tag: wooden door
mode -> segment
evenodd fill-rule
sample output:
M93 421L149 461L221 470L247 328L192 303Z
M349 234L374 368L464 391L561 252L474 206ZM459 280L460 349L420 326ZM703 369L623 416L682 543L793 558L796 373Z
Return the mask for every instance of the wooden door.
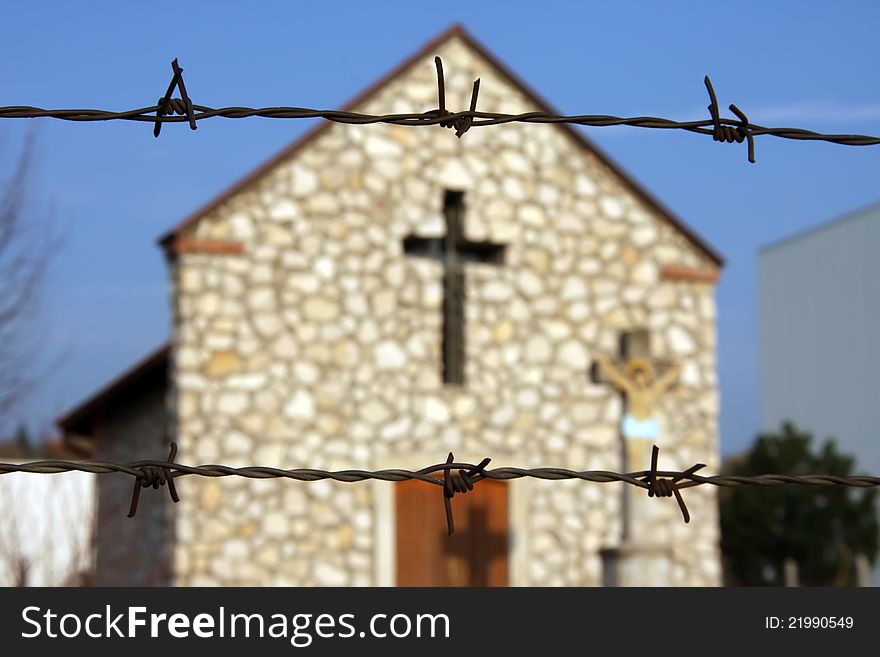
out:
M481 481L468 493L455 495L452 501L455 521L455 533L448 537L441 487L415 480L396 484L397 552L397 586L506 586L508 582L508 491L506 483L494 480Z

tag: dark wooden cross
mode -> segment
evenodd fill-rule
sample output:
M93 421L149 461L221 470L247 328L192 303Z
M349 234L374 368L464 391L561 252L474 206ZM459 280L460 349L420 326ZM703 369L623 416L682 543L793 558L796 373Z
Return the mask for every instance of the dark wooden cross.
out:
M430 258L441 262L444 267L443 286L444 290L442 336L442 374L444 383L460 385L464 384L465 331L464 327L465 271L464 264L470 262L502 264L505 246L487 241L470 241L465 238L463 228L464 206L464 192L447 190L444 201L444 211L447 228L446 235L439 238L429 238L412 235L405 238L403 244L405 252L410 255Z
M447 585L458 586L490 586L490 567L494 559L508 555L508 538L506 532L490 532L487 508L475 505L468 509L466 528L462 531L458 531L450 537L444 532L441 538L446 570L445 577Z

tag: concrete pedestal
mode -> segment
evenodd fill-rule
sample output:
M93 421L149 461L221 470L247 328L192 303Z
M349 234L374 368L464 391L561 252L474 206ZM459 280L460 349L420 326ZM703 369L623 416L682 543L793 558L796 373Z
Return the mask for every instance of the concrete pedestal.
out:
M644 544L626 542L618 547L601 549L600 553L603 560L603 585L623 587L648 586L655 587L671 586L672 577L672 549L667 546Z

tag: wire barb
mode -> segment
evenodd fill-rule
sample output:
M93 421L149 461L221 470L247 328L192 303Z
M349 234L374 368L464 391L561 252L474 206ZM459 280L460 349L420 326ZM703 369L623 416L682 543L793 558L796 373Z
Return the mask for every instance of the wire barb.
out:
M729 105L729 109L739 118L740 123L736 125L730 125L722 124L716 96L710 79L708 75L703 79L710 97L710 103L708 107L713 123L712 135L714 141L732 143L741 143L745 140L748 146L748 161L755 164L754 143L752 128L746 115L734 104Z
M472 126L476 112L480 83L479 78L474 81L469 111L456 115L446 109L445 82L442 60L439 56L435 56L434 61L437 73L438 87L438 109L426 112L425 116L431 118L438 117L445 120L441 120L439 125L446 128L454 129L456 136L460 139ZM456 117L449 119L445 117Z
M135 480L128 518L134 517L138 506L141 488L146 488L151 486L156 489L167 484L172 501L176 504L180 501L171 472L178 449L176 442L171 442L170 450L166 466L146 465L140 467L140 473Z
M451 501L456 493L465 493L473 490L475 483L486 476L484 469L492 459L486 457L477 465L467 470L461 468L456 475L451 472L454 461L453 453L449 452L444 470L443 495L449 537L454 533L454 521Z
M464 133L468 131L473 124L474 115L476 114L476 109L480 85L480 79L478 78L473 83L471 100L470 105L470 114L462 117L456 120L455 123L456 137L461 138Z
M652 452L651 469L648 475L641 481L648 484L648 497L675 497L680 509L685 523L689 523L690 515L688 510L679 490L678 482L683 479L688 478L697 471L705 467L705 464L696 464L684 471L667 478L658 478L657 465L658 465L659 447L654 444Z
M175 114L187 116L191 130L197 130L193 104L188 96L182 76L183 70L178 64L177 57L171 63L173 76L165 94L157 103L156 112L156 119L153 133L155 138L159 136L162 124L161 117ZM171 98L176 87L180 91L181 99Z

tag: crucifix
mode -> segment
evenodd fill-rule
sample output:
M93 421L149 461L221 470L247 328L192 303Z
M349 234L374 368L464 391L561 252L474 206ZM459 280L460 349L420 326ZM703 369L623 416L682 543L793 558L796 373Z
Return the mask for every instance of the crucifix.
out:
M650 452L654 444L659 444L660 425L655 415L655 409L660 397L670 390L676 382L681 370L680 364L652 358L650 352L650 336L647 330L638 330L621 334L619 358L613 360L603 355L598 355L590 371L593 382L612 385L622 393L624 402L624 414L620 425L621 447L624 472L648 470L650 461ZM624 488L623 509L623 537L628 539L632 530L632 508L633 504L628 485Z
M442 334L442 376L445 384L464 385L465 332L464 327L465 270L464 264L469 262L500 265L503 261L505 246L487 241L472 241L465 238L463 228L464 206L464 192L447 190L444 199L444 212L447 230L444 237L430 238L411 235L405 238L403 244L405 253L416 256L427 257L442 263L444 268L443 285L444 292Z

